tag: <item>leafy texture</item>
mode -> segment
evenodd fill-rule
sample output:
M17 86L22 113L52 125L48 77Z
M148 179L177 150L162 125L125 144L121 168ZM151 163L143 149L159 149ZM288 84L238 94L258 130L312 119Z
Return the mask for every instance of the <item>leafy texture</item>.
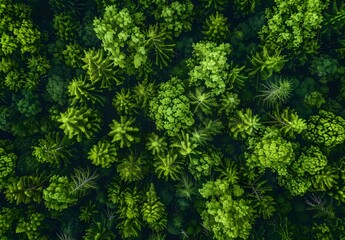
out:
M193 125L194 121L190 107L190 102L188 98L184 95L185 90L181 80L174 77L167 82L161 84L159 88L158 95L150 101L150 116L154 119L158 129L162 130L165 129L170 136L176 136L182 129L186 129Z

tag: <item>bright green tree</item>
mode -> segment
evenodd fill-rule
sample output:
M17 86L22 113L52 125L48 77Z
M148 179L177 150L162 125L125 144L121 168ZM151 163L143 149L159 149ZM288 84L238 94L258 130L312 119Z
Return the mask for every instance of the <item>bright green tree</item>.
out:
M150 101L150 115L154 120L158 130L165 130L170 136L174 136L178 135L181 130L186 129L193 125L194 121L190 107L190 102L188 98L184 95L185 90L182 81L175 77L172 77L169 81L161 84L159 88L158 95Z
M85 108L85 107L80 108L76 107L69 107L66 112L60 114L60 115L57 119L58 122L61 123L60 127L68 137L70 139L75 137L78 142L82 141L83 138L89 139L100 129L100 125L101 121L98 115L94 110Z
M49 185L43 191L43 197L45 206L49 209L58 210L56 211L61 211L75 204L76 204L77 200L75 195L71 193L71 181L65 176L53 175L50 179L49 181Z
M345 121L342 117L334 115L334 113L323 110L320 110L319 115L314 115L309 118L307 122L307 128L304 132L303 137L307 140L321 146L326 146L324 147L332 148L339 144L343 143L345 139Z
M247 239L249 236L254 218L254 211L249 200L247 200L243 197L244 191L238 184L230 184L227 180L217 179L218 180L205 182L199 191L202 197L206 199L206 209L200 214L203 221L203 225L212 232L216 240L234 240L239 238L243 239Z
M125 116L121 116L119 121L115 120L112 120L112 124L109 125L111 129L111 130L108 135L112 137L112 142L114 143L118 143L120 148L127 147L129 147L134 143L139 141L139 137L138 139L137 134L139 132L139 128L133 126L135 119L131 117L129 119Z
M115 145L106 140L100 140L98 143L92 146L88 153L88 158L93 164L97 166L99 165L104 168L109 168L112 164L113 163L118 161L118 157L117 156L118 154Z
M204 86L210 90L212 94L218 95L224 92L228 86L230 64L228 62L228 58L231 52L231 48L230 44L226 43L217 44L213 42L206 41L193 44L193 53L192 58L187 61L187 65L190 69L189 76L189 84L192 86Z
M147 50L144 45L146 41L145 36L139 27L142 23L140 14L132 14L129 9L125 8L120 10L114 5L106 6L103 16L94 20L94 30L97 36L102 42L102 47L109 53L109 57L113 62L114 66L118 66L121 68L132 68L130 67L138 68L146 62L147 58Z
M146 193L146 199L141 209L142 219L143 217L144 222L146 222L150 229L151 229L155 231L161 231L165 229L167 224L167 213L165 209L165 207L163 203L159 201L159 198L157 197L154 185L151 182L149 190Z

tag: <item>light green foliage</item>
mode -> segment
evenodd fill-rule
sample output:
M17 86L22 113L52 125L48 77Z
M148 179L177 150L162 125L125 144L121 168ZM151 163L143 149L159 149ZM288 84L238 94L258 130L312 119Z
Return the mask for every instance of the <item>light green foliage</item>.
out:
M256 115L253 116L252 110L248 108L244 110L237 110L235 116L229 118L229 126L231 134L234 138L238 138L239 135L242 138L253 135L255 132L261 128L260 118Z
M146 149L150 151L153 155L159 155L163 153L167 150L167 144L166 139L167 138L158 136L156 133L151 133L148 137L146 145Z
M121 192L119 197L119 201L116 201L113 203L118 204L118 209L117 213L119 214L118 217L120 221L116 227L118 228L123 239L126 238L137 238L139 235L139 231L141 230L140 213L141 202L142 198L141 193L138 192L137 188L131 189L127 188L126 190ZM111 191L110 194L111 195L115 192Z
M155 171L158 177L158 178L163 179L167 181L170 179L174 180L178 180L182 171L183 161L180 159L178 154L171 151L170 152L160 155L156 157L154 163Z
M117 150L114 144L111 143L105 140L100 140L97 144L93 145L88 154L88 158L94 165L99 166L99 165L104 168L109 168L112 164L113 163L118 161L117 154Z
M127 147L129 147L134 143L139 141L139 138L135 135L139 132L139 128L133 126L135 119L131 117L129 119L125 116L120 116L120 122L114 119L110 125L111 130L108 135L112 137L112 142L114 143L118 143L120 148Z
M126 157L122 159L121 160L117 167L117 171L121 179L122 180L126 182L140 181L144 178L147 172L147 169L145 165L146 164L144 159L140 156L136 156L132 153Z
M171 36L167 33L165 29L156 24L157 25L150 25L148 29L145 33L147 39L145 45L146 48L149 53L154 53L155 57L155 64L161 68L168 66L174 53L173 48L176 45L171 43L166 43L171 40Z
M210 89L212 94L218 95L224 92L228 86L229 78L229 72L230 66L227 62L229 56L231 52L231 48L230 44L226 43L218 44L211 42L200 42L193 45L193 49L192 58L187 61L187 65L190 69L189 76L189 84L192 86L199 86L203 84L209 89Z
M80 57L82 54L83 53L82 48L78 43L74 42L74 43L67 44L65 49L62 52L62 54L64 58L64 60L67 66L69 66L73 68L78 68L82 66L82 62L80 58Z
M102 42L102 46L109 54L109 58L114 62L114 66L118 66L121 68L139 68L147 59L147 51L144 46L146 41L145 36L138 27L141 23L140 14L133 14L126 8L121 10L117 9L115 5L106 6L103 16L99 20L97 17L94 21L94 30L97 36Z
M103 49L97 50L91 49L93 50L84 51L85 55L82 59L85 64L81 67L86 70L89 76L92 83L100 83L101 88L106 88L111 89L115 86L123 84L123 78L119 70L115 69L113 62Z
M210 17L206 19L204 26L203 24L203 32L202 32L207 40L213 42L220 43L227 39L230 33L228 25L227 18L222 14L218 12L216 12L216 13L209 16Z
M26 76L23 69L14 69L8 73L5 78L4 81L6 87L11 90L17 91L25 85L26 81Z
M268 128L262 138L255 140L250 140L250 143L248 147L248 151L245 153L246 161L246 165L251 169L258 167L260 171L264 172L267 168L275 172L280 176L285 176L288 172L288 168L295 159L295 156L293 143L286 140L282 138L278 130L270 129Z
M219 105L218 115L220 115L225 114L228 118L231 115L240 103L240 98L239 100L238 94L227 91L220 96Z
M283 59L286 57L280 55L281 51L276 49L271 51L270 51L264 46L262 50L262 52L256 52L256 54L252 56L250 60L252 65L253 65L249 72L250 75L260 74L262 80L266 80L271 77L274 73L278 73L283 69L284 65L287 60Z
M69 160L72 156L71 142L69 141L67 136L65 134L61 139L60 133L56 132L54 133L50 133L45 136L45 139L39 139L38 146L34 146L32 154L38 162L43 163L47 163L59 166L61 162L65 163L65 164L69 162Z
M161 12L158 17L157 15L156 18L158 20L162 20L162 27L163 27L169 31L176 37L178 37L182 32L186 31L191 30L191 25L193 9L194 7L192 3L188 0L184 2L186 3L180 3L179 1L175 1L173 2L169 5L164 5L162 8Z
M146 197L145 201L142 206L141 211L144 222L148 224L149 228L155 231L161 231L165 229L167 224L167 213L166 211L163 203L159 201L159 198L157 197L155 189L153 183L151 183L149 189L146 193Z
M193 109L193 114L198 113L203 113L207 115L212 113L212 111L217 105L216 100L211 93L206 91L201 87L197 87L194 92L190 92L188 93L188 97L190 100L190 104L194 110Z
M16 228L16 233L25 233L28 240L32 240L43 239L46 239L41 236L40 229L41 227L42 229L43 222L45 218L43 214L39 213L30 213L28 217L26 218L20 218Z
M331 112L325 111L321 109L318 115L311 116L308 120L307 124L308 128L304 132L303 137L307 140L312 142L318 145L327 147L332 148L339 144L343 143L345 139L345 121L342 117L338 116Z
M312 176L311 180L313 188L318 191L326 191L334 186L337 186L338 182L339 176L336 170L337 169L332 168L331 166L327 165L316 175Z
M6 74L18 66L18 63L9 57L3 57L1 58L0 67L0 72L2 72Z
M65 41L71 42L75 39L77 30L78 30L78 25L73 17L72 13L70 12L64 12L66 13L62 13L54 15L53 23L53 27L57 36L58 37Z
M177 151L183 156L191 156L196 154L199 152L195 149L199 146L197 144L193 142L190 138L188 133L182 132L182 134L177 137L178 138L174 140L170 146L171 148L175 148L179 150Z
M156 125L158 130L166 130L167 134L171 136L177 136L181 130L186 129L193 125L194 121L190 107L190 102L188 98L184 95L185 90L181 81L173 76L169 81L164 83L160 84L159 88L158 95L151 100L149 104L150 106L150 117L155 120Z
M332 235L332 233L330 229L327 225L326 223L319 224L315 223L314 223L312 227L313 237L313 239L320 240L330 240L334 239Z
M44 175L35 176L37 175L32 175L30 176L23 176L10 179L7 186L6 185L5 194L6 198L9 202L14 203L18 205L22 203L36 202L40 203L42 199L43 186L45 182L46 178Z
M279 184L284 187L287 188L292 196L303 196L312 186L312 182L310 179L303 176L300 177L300 176L293 174L288 173L287 175L283 176L278 176Z
M280 106L285 103L290 96L292 89L292 84L290 80L286 79L279 78L279 80L272 81L262 85L265 89L260 91L261 95L256 96L262 99L263 103L271 107Z
M324 168L327 164L327 157L323 154L319 148L319 147L314 146L310 146L306 151L301 154L297 161L293 163L292 168L299 176L302 176L306 174L315 175Z
M4 148L0 148L0 179L2 179L2 180L12 174L15 168L17 160L18 157L13 153L7 153Z
M90 139L94 134L94 133L100 130L100 125L101 121L98 115L94 110L85 108L69 107L66 112L60 114L57 121L61 123L60 127L68 137L69 139L76 138L79 143L83 138Z
M61 211L73 205L77 202L77 200L73 194L71 192L71 183L67 176L63 176L54 175L49 179L49 184L46 189L43 190L43 197L45 206L49 209L58 210L56 211Z
M112 104L120 114L126 114L133 113L134 110L135 112L135 106L136 106L134 97L132 92L131 89L128 89L122 88L121 91L117 91L113 99L112 100Z
M77 77L72 79L68 86L68 91L69 95L72 99L72 105L75 105L76 103L80 103L85 105L87 102L91 102L93 104L97 103L102 105L105 103L105 99L102 95L102 91L101 90L96 88L92 83L88 82L88 80L86 76L81 76L81 75Z
M298 53L302 52L309 53L315 52L317 41L316 37L318 31L321 27L321 24L323 20L322 12L327 6L327 1L315 0L303 1L305 0L275 0L275 5L271 10L266 11L267 25L265 25L259 33L261 39L265 45L271 49L275 49L277 48L291 50L294 52Z
M311 107L321 108L322 105L326 103L326 102L323 96L320 92L316 91L314 91L310 93L306 95L305 94L304 103Z
M204 199L206 199L206 209L201 213L201 217L203 220L203 224L205 227L213 232L215 239L220 240L234 240L238 238L244 239L248 239L252 226L251 226L254 216L254 212L249 201L243 198L244 190L239 185L235 184L234 185L225 180L218 179L215 181L209 181L203 184L202 188L198 190Z
M188 169L192 175L195 179L199 180L206 177L209 177L216 166L218 166L221 164L221 160L223 156L220 151L215 149L211 149L200 154L191 156L189 160Z
M298 116L297 112L288 108L285 108L280 114L279 109L273 112L272 117L274 118L275 124L275 125L279 126L279 130L285 135L289 137L294 138L297 134L301 134L302 132L303 131L307 129L307 125L306 121Z
M1 55L9 55L19 49L22 54L27 53L32 53L37 52L37 45L40 38L41 33L34 25L30 18L31 13L31 9L28 5L16 3L12 3L12 0L10 0L5 3L1 4L0 9L0 28L1 32L0 41L0 51Z

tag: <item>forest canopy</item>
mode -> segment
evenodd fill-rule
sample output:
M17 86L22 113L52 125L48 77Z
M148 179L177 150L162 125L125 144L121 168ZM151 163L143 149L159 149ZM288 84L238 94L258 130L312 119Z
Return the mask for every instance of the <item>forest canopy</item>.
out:
M341 0L60 0L0 0L0 240L24 239L31 240L108 240L121 239L168 240L172 239L225 240L251 239L256 240L345 240L345 107L345 3Z

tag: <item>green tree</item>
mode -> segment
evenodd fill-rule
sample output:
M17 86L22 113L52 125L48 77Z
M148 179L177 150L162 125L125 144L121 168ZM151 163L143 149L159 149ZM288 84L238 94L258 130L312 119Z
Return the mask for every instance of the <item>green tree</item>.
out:
M27 237L28 240L45 239L47 238L43 237L40 231L44 225L44 221L45 217L43 213L32 212L31 214L30 212L26 218L20 218L18 223L16 227L16 233L25 233Z
M261 74L260 75L262 80L266 80L271 77L274 73L278 73L283 69L284 65L287 60L285 60L285 56L280 55L281 51L275 48L273 52L273 50L269 50L264 46L262 50L262 52L256 52L256 53L250 60L252 65L253 65L249 70L249 75Z
M47 163L59 166L61 162L68 163L70 159L73 155L73 150L71 147L72 143L65 134L62 138L59 132L53 132L55 133L50 133L46 135L44 139L38 139L38 145L33 147L32 155L36 158L37 161L41 163Z
M111 129L111 130L108 135L112 137L112 142L114 143L118 143L120 148L127 147L129 147L134 143L139 141L139 138L136 136L139 131L139 128L132 126L135 121L135 119L131 117L129 119L125 116L120 116L120 121L119 123L116 119L112 120L113 123L109 125Z
M157 197L154 185L151 182L149 190L146 193L146 199L142 206L141 211L142 217L143 219L152 230L157 231L161 231L165 229L167 224L167 213L165 209L165 207L163 203L159 201L159 198Z
M184 95L185 90L181 80L173 76L168 82L160 84L158 95L150 101L150 110L149 114L152 119L154 119L157 127L157 129L166 131L168 135L173 136L178 135L181 130L186 129L193 125L194 121L190 107L190 102L188 98Z
M92 146L88 153L88 158L93 164L97 166L99 165L104 168L108 168L111 167L112 163L117 162L118 160L117 154L118 155L115 145L105 140L100 140L98 143Z
M44 174L38 175L36 174L34 175L17 177L11 178L6 187L4 192L7 200L12 203L16 203L18 205L22 203L26 204L33 201L39 203L42 201L42 193L44 185L46 181L46 177Z
M53 175L49 180L49 185L43 191L43 197L45 206L49 209L58 210L56 211L61 211L75 204L76 204L77 200L75 195L71 193L71 181L65 176Z
M155 59L154 63L161 68L166 67L170 63L174 53L173 48L176 44L170 43L171 37L167 32L165 28L161 27L157 24L155 25L150 25L146 32L145 33L147 39L145 45L149 53L153 53L154 55L154 59Z
M292 163L295 159L294 144L282 138L278 130L267 128L263 136L257 140L251 141L248 147L248 151L245 153L246 161L246 165L251 169L258 167L261 172L265 171L267 169L269 169L281 176L285 176L288 172L288 168Z
M239 238L244 239L248 239L252 226L254 211L250 201L243 198L244 190L237 184L231 184L227 181L222 179L216 179L218 180L205 182L199 191L202 197L206 199L206 209L202 211L201 216L203 220L203 224L207 229L211 230L217 240L235 239Z
M229 122L230 134L236 138L238 138L238 135L243 138L247 136L252 136L260 129L262 125L260 122L260 119L257 114L253 116L252 110L248 108L244 110L237 110L235 116L229 118Z
M120 177L122 181L128 182L139 181L143 179L147 173L146 163L142 156L136 156L132 153L127 156L127 157L123 158L121 162L118 164L117 168L117 172L118 172Z
M213 42L219 43L223 42L228 38L230 33L228 25L227 18L222 14L218 12L214 13L216 14L211 14L206 20L204 25L203 26L203 33L207 40Z
M314 53L318 47L317 38L317 33L321 26L323 19L322 12L328 6L328 1L312 0L313 1L293 0L274 0L275 6L266 12L267 23L259 33L259 35L264 45L271 49L279 49L290 50L289 54Z
M327 147L328 148L332 148L339 144L343 143L345 139L345 121L342 117L338 116L331 112L320 110L319 115L314 115L309 118L307 122L307 129L304 131L303 136L305 139L318 145Z
M74 107L69 107L66 112L60 114L56 121L61 123L60 127L68 137L70 139L75 137L78 142L82 141L83 138L89 139L100 129L100 125L101 121L98 115L94 110L85 108L85 107L80 108Z
M169 152L156 157L154 163L155 171L158 177L158 178L162 178L166 181L170 179L175 180L175 181L179 179L182 172L182 169L183 161L180 159L178 154L172 151Z
M86 105L88 101L89 102L93 104L97 103L101 105L104 105L105 101L105 99L101 90L96 88L92 83L88 82L88 80L86 76L81 76L81 75L77 77L72 79L68 86L68 93L72 100L72 105L79 103Z
M118 66L121 68L132 68L130 67L138 68L143 65L147 58L147 50L145 46L146 41L145 36L139 26L142 24L141 18L141 14L132 14L129 9L125 8L120 10L114 5L106 6L103 16L94 20L94 30L97 36L102 42L102 47L109 53L109 57L113 62L114 66Z
M163 5L163 6L160 12L155 16L158 21L162 22L162 26L170 32L176 37L178 37L182 32L190 30L192 25L191 22L192 20L194 5L188 0L184 2L186 3L182 3L178 1L174 1L169 5Z
M213 42L206 42L193 43L193 52L192 58L187 61L187 65L190 69L189 76L189 82L190 86L206 86L210 90L212 94L218 95L224 92L229 85L229 73L230 65L228 62L228 58L231 52L231 48L230 44L226 43L217 44Z
M87 51L84 51L85 55L82 59L85 64L81 67L86 70L88 75L90 79L93 84L100 83L101 88L106 88L111 89L115 86L123 84L123 78L120 71L114 68L114 64L113 62L103 49L97 50L92 49Z
M16 154L12 153L7 153L4 148L0 148L0 179L4 180L6 178L11 175L14 171L16 164L18 158ZM1 185L3 185L2 183Z

